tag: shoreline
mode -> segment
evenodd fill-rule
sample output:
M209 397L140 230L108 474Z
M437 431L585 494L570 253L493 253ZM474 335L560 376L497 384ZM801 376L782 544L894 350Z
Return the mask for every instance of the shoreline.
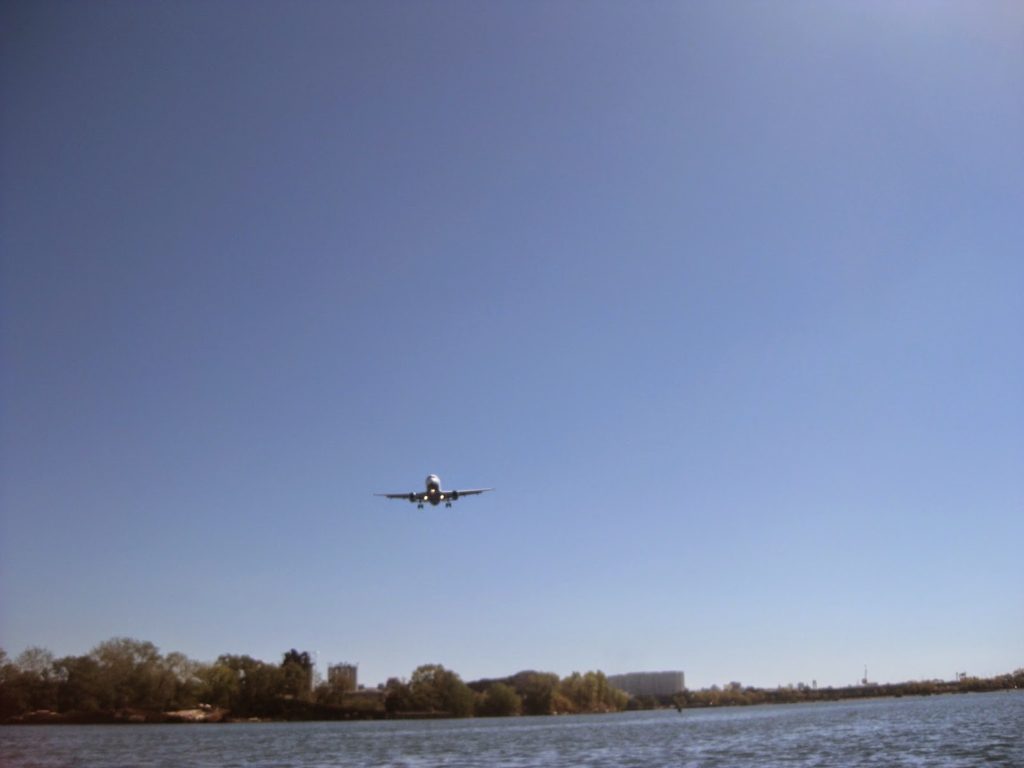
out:
M233 716L225 710L199 709L170 712L147 712L140 710L127 709L118 711L85 713L80 712L60 713L45 709L10 718L0 722L0 726L91 725L196 725L227 724L236 725L297 722L332 722L382 720L473 719L489 720L504 718L479 716L472 718L453 718L446 713L426 712L388 713L335 713L341 716L319 718L257 717ZM681 714L686 710L716 709L801 704L813 705L853 701L875 701L885 699L908 698L918 699L939 696L1004 693L1014 693L1024 690L1016 686L981 690L944 690L933 692L899 693L874 693L857 696L825 696L809 699L785 701L732 702L686 705L679 707L673 705L630 709L619 712L577 713L583 716L590 714L613 714L661 711L675 709ZM516 715L508 717L544 718L565 716L557 713L549 715Z

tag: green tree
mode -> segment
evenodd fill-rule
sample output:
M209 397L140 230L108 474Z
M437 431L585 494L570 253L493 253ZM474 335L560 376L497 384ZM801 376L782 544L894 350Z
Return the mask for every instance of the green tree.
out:
M475 707L475 695L456 673L451 671L444 682L443 693L444 710L453 717L468 717L473 715Z
M409 687L412 707L415 711L426 712L443 712L443 705L441 687L447 671L441 664L426 664L418 667L414 670L409 682Z
M511 686L500 682L491 684L480 700L477 711L481 716L512 716L522 714L522 699Z
M0 716L6 718L26 712L31 709L31 686L29 677L24 674L15 663L11 662L5 651L0 650Z
M30 647L20 654L14 664L16 670L12 680L14 691L20 701L20 705L23 710L52 710L57 708L58 679L55 673L53 656L51 652L39 647Z
M402 712L408 712L413 710L411 692L408 684L396 677L393 677L388 679L385 685L385 711L389 714L396 714Z
M101 708L107 710L116 710L130 707L151 710L163 710L173 696L173 691L164 678L159 651L152 643L123 637L109 640L99 644L89 654L99 666L102 684L99 690Z
M197 671L198 683L198 691L197 695L200 701L214 707L230 710L234 709L238 706L240 699L241 685L239 673L228 664L224 662L225 656L221 656L215 663L201 666Z
M458 675L439 664L428 664L419 666L413 673L409 685L411 704L415 711L426 712L445 713L455 717L464 717L473 714L475 699L472 691L465 684Z
M199 673L203 665L190 659L180 652L171 652L164 657L162 665L164 678L174 691L168 705L168 709L185 709L194 707L199 702L200 680Z
M258 661L255 666L249 670L243 682L243 698L245 710L251 716L272 717L281 713L281 700L284 688L284 679L282 670L277 666Z
M58 676L62 680L58 697L58 709L63 712L95 713L101 709L104 683L100 666L96 660L89 656L69 656L55 661Z
M314 665L308 652L300 652L293 649L284 654L281 666L283 680L282 685L284 694L303 700L310 700L312 697Z
M530 671L525 671L516 674L512 679L512 683L522 700L524 714L531 715L545 715L552 714L555 709L555 694L559 684L559 677L552 673L542 673Z
M284 688L284 676L280 667L264 663L249 656L221 655L215 664L231 672L235 678L233 682L228 679L228 675L222 672L213 676L220 687L217 694L228 696L230 712L243 716L272 716L280 712L280 701Z

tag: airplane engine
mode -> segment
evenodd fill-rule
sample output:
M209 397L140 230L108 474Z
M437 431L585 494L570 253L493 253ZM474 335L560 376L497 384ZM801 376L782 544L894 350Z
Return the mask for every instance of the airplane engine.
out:
M457 500L459 497L458 491L451 491L450 493L450 497L452 501Z
M411 502L415 502L417 499L416 493L410 492L408 495L408 500Z

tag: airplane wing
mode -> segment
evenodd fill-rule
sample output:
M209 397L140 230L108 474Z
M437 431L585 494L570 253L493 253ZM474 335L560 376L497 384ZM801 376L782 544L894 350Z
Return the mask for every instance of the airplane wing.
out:
M373 495L394 499L403 499L412 502L422 502L427 500L427 494L421 491L419 492L397 493L376 493Z
M469 495L473 495L495 490L494 488L484 488L482 489L476 489L460 490L452 492L453 497L457 494L458 497Z

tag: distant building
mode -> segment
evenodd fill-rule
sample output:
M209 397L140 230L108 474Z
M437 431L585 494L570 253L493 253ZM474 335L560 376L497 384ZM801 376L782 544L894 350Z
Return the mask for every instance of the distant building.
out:
M659 672L640 672L608 676L607 679L610 685L634 696L671 696L685 690L684 672L680 671L663 671Z
M343 663L328 666L328 683L332 689L340 692L353 691L357 690L357 665Z

